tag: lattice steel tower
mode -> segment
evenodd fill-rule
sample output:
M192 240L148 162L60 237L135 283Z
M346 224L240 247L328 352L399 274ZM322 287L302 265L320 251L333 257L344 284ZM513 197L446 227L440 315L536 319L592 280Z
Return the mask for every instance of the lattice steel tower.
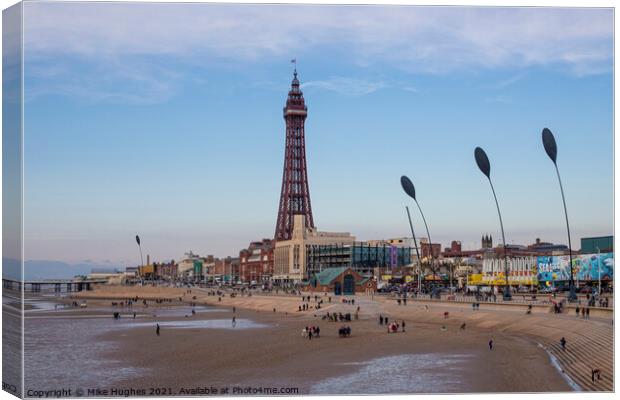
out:
M301 91L296 69L283 113L286 124L286 142L281 194L275 235L275 239L279 241L291 239L293 229L293 215L298 214L305 215L305 227L314 227L307 174L305 150L305 137L304 126L307 113L307 108Z

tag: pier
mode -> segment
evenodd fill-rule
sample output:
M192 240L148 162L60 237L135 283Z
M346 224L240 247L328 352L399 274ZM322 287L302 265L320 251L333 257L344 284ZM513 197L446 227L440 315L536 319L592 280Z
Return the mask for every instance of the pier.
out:
M45 280L17 281L19 280L2 279L3 289L23 291L35 293L45 291L60 293L63 292L80 292L86 290L92 290L94 285L107 283L107 279L67 279Z

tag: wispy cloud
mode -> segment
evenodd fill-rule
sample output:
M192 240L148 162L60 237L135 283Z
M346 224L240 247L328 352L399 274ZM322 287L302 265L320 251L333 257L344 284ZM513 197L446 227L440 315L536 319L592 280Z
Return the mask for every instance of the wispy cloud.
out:
M352 64L360 66L387 65L414 73L439 74L475 69L521 68L535 66L555 68L578 76L611 72L613 57L613 13L612 9L429 7L383 6L238 5L187 3L55 3L34 2L25 4L25 42L27 66L67 56L86 62L104 63L108 60L169 57L177 62L229 64L236 61L251 63L335 48L341 49ZM117 76L135 83L137 90L130 93L100 92L102 98L126 97L133 102L148 99L161 101L174 93L174 85L162 86L157 70L137 76ZM336 77L310 83L315 87L344 93L351 89L358 95L382 89L382 82L370 82L354 89L350 87L354 82ZM58 90L76 91L76 86L65 81Z
M495 89L503 89L513 85L518 82L525 78L526 74L524 73L520 73L496 83L494 86Z
M42 96L52 94L69 96L93 103L119 103L139 105L160 103L166 101L175 95L184 77L179 73L152 63L147 63L142 60L126 58L121 60L115 57L101 59L91 63L77 62L73 60L68 60L49 62L34 62L27 67L27 74L25 96L25 101L31 101Z
M329 79L323 80L310 81L302 84L303 89L314 88L335 92L342 95L355 96L360 96L369 94L375 92L388 86L384 81L371 81L363 79L359 79L344 77L330 77Z
M420 90L415 87L411 86L401 86L401 89L408 92L415 93L420 93Z
M501 95L494 96L486 99L487 102L496 103L509 104L513 103L513 101L511 97L504 95L499 94Z

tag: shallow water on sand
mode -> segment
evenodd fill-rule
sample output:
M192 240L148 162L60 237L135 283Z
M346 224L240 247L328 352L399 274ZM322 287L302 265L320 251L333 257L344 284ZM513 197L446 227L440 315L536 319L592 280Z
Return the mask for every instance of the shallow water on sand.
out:
M408 354L378 358L367 362L353 363L345 363L339 365L359 365L362 367L357 371L349 374L328 378L312 386L310 390L310 394L365 394L394 393L434 393L463 392L465 380L463 377L467 362L474 356L470 354L450 354L430 353L428 354ZM336 369L339 364L335 364Z
M102 359L102 353L115 349L116 343L95 337L105 332L116 328L110 319L94 318L82 318L78 319L64 318L25 318L24 352L25 380L26 389L43 390L66 387L98 387L101 382L110 383L141 373L141 369L125 366L119 362Z
M133 367L117 361L107 359L101 355L117 348L118 342L104 339L106 332L122 330L129 332L132 328L149 327L154 330L157 322L161 326L163 333L169 329L244 329L263 328L269 326L246 319L237 319L234 328L230 319L198 320L191 318L191 307L184 306L161 309L135 309L138 314L151 311L156 313L158 317L180 318L176 320L160 321L156 320L142 321L126 314L133 314L134 310L127 308L96 307L78 310L110 311L109 317L100 314L72 316L67 313L54 312L55 304L47 299L30 299L29 302L36 311L25 318L25 389L46 390L60 387L87 388L101 387L104 382L106 386L125 379L144 374L148 370ZM226 310L198 306L194 308L197 314L211 312L218 312ZM123 312L123 318L114 321L111 313L115 311ZM49 311L51 315L39 315L43 311Z
M228 319L204 320L196 320L186 319L188 320L168 321L157 322L162 327L184 329L195 328L218 329L244 329L265 328L270 326L268 325L259 323L246 319L237 319L233 327L232 320ZM130 322L129 324L123 325L130 328L139 327L155 327L156 322Z

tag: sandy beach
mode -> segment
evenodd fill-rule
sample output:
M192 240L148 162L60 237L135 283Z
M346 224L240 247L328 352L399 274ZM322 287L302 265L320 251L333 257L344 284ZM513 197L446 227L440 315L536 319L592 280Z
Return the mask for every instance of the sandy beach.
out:
M88 307L59 312L50 310L36 313L32 323L42 323L47 318L73 321L98 318L102 331L95 339L109 344L100 354L119 368L132 369L140 373L117 374L112 386L98 380L87 387L104 389L117 388L150 390L155 387L171 394L205 394L205 388L246 388L281 388L299 393L384 393L533 392L587 390L567 369L563 375L549 357L555 352L548 346L562 335L567 337L569 350L578 343L565 326L577 327L597 325L598 329L612 324L605 320L576 321L571 318L541 313L525 316L518 310L489 310L473 311L464 304L449 305L410 301L407 306L399 306L392 300L381 297L355 296L355 305L341 303L341 298L322 296L324 303L320 310L298 311L302 297L288 295L212 296L204 289L146 288L104 287L97 290L75 294L75 301L87 303ZM127 328L107 330L105 326L115 323L111 315L111 302L136 296L140 298L138 304L122 312L121 321ZM360 306L359 319L344 323L353 329L350 338L339 338L338 329L343 323L320 319L327 312L353 313ZM406 332L388 334L385 326L379 325L378 315L406 322ZM320 326L320 337L309 340L301 336L304 326ZM211 307L192 316L190 302ZM141 300L167 298L175 300L161 304L150 301L145 309ZM157 322L161 327L160 336L154 332ZM493 350L489 350L488 341L493 339ZM232 329L233 315L238 325ZM613 357L611 347L607 357ZM598 390L608 390L603 385Z

